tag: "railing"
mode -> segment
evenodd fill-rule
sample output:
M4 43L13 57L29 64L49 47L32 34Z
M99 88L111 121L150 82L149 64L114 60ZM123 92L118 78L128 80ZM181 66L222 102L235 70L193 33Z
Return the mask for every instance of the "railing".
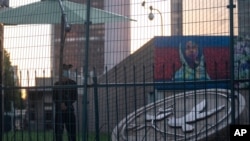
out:
M82 115L83 105L82 105L84 85L54 86L52 82L56 82L52 78L41 78L41 81L46 82L46 79L53 80L40 86L14 87L4 87L4 93L13 95L25 88L27 95L25 100L18 98L15 99L9 112L5 112L5 121L3 137L5 141L18 140L52 140L55 136L54 128L56 123L55 120L55 106L53 102L53 89L71 89L75 88L79 91L77 100L73 105L75 110L76 120L76 131L77 141L82 139L83 120L82 116L86 116L87 122L87 140L118 140L120 141L131 140L198 140L229 139L229 128L232 123L232 112L235 116L236 124L244 125L249 124L250 120L249 107L249 85L250 79L234 80L235 90L234 94L231 93L230 84L230 79L212 80L191 80L177 81L171 80L157 81L147 81L155 79L149 78L154 76L152 72L146 74L147 70L155 70L150 67L142 67L142 73L136 73L137 67L133 67L125 67L120 71L116 68L99 77L94 74L87 88L88 94L87 115ZM231 109L233 99L235 102L235 110ZM66 131L62 137L67 138ZM78 77L73 78L77 81Z

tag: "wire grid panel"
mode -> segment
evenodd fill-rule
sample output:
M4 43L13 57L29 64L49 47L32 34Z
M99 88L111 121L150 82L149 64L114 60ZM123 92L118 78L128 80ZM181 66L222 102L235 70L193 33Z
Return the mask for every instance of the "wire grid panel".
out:
M82 140L89 138L113 140L141 139L139 135L126 125L130 129L123 132L124 136L114 137L115 129L123 120L130 124L130 120L124 120L140 108L158 100L177 94L178 92L221 87L229 89L228 83L224 83L223 79L230 79L230 65L235 64L235 90L246 95L249 91L249 35L249 1L234 1L233 18L230 17L229 0L223 0L152 0L140 1L134 0L126 1L108 0L104 1L92 0L90 6L130 18L132 21L116 21L115 16L110 18L110 22L90 25L88 53L86 53L86 24L71 24L71 30L65 34L64 39L63 63L74 66L68 72L69 77L77 82L78 98L74 104L77 126L77 139ZM12 130L0 136L7 140L22 138L24 140L45 140L54 138L54 118L55 109L52 97L54 85L59 79L60 49L62 39L61 24L32 24L22 25L16 24L4 24L3 40L5 73L3 81L4 85L4 115L9 115L13 118L18 116L17 120L12 125ZM182 63L180 55L181 49L190 39L203 49L199 60L203 61L200 78L207 81L197 84L198 78L198 70L189 76L180 71L179 76L195 83L186 83L176 86L178 80L174 76L174 72L180 70ZM230 20L233 25L235 56L235 62L230 62L230 30ZM9 6L14 7L40 1L34 0L10 0ZM83 114L84 110L83 103L86 87L88 93L87 102L87 115ZM249 123L248 110L241 119L240 123ZM80 131L87 126L88 136ZM87 1L71 0L80 4L86 4ZM158 132L153 132L149 134L158 139ZM86 66L88 67L87 78L84 78ZM88 64L84 64L87 55ZM86 126L84 123L85 119L89 122ZM137 137L128 137L129 133ZM98 18L105 18L98 15L94 15ZM83 83L87 80L87 86ZM210 80L217 83L209 83Z

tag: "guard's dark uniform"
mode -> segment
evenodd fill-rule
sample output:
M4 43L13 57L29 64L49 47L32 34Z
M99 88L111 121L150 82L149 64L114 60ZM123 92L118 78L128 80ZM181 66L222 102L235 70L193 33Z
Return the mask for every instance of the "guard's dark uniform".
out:
M55 87L53 91L53 100L55 104L55 129L55 137L56 141L62 141L62 137L64 129L64 124L66 125L66 129L68 134L68 141L76 141L76 121L75 117L73 104L77 99L77 91L76 82L72 80L67 78L62 78L64 79L60 82L57 82L55 83ZM61 106L61 104L65 104L66 108L62 109Z

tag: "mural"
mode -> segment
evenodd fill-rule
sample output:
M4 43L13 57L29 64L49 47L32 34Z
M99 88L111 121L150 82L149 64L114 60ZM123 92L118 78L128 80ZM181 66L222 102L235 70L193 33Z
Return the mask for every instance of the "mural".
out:
M215 134L224 133L222 132L231 122L231 114L232 110L231 105L233 100L227 96L232 94L226 89L202 89L204 90L191 91L179 93L175 94L177 95L167 97L144 106L138 109L130 114L126 117L121 120L117 126L113 129L112 136L112 141L128 141L132 140L145 141L145 140L152 141L158 140L156 141L176 140L180 141L189 140L205 140L205 138L212 141ZM246 105L245 98L238 92L235 96L235 103L238 107L235 112L240 114L236 114L236 118L242 113Z
M184 80L194 80L217 79L224 79L228 78L229 74L229 37L223 36L176 36L172 37L159 38L156 42L155 51L155 61L156 65L155 70L155 80L173 80L177 81Z
M154 72L154 81L173 81L177 82L190 81L215 80L225 80L230 78L230 50L229 45L230 41L229 36L173 36L169 37L159 37L155 38L155 42L154 61L156 65ZM248 81L247 81L250 77L250 36L249 35L245 36L239 36L235 37L234 46L235 59L234 64L235 68L234 72L235 80L241 80L237 83L235 83L235 87L241 88L245 88L250 86ZM227 85L221 85L224 87Z
M155 62L154 79L156 81L173 81L177 82L184 81L192 81L215 80L224 80L230 78L230 50L229 46L230 40L229 36L172 36L170 37L159 37L155 38L155 42L154 61ZM250 38L248 35L243 37L236 37L234 46L235 50L235 80L243 80L249 78L250 62ZM241 88L249 86L249 82L240 82L235 86Z
M235 43L234 47L235 57L235 63L234 61L235 68L235 72L236 80L245 80L250 78L250 36L248 35L246 36L242 36L236 37L234 43ZM249 81L243 81L236 84L236 87L242 88L246 88L250 86Z

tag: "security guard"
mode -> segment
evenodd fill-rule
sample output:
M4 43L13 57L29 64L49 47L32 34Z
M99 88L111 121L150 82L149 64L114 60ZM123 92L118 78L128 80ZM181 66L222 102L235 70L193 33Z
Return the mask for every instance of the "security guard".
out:
M55 86L53 90L53 101L55 105L55 124L54 128L55 136L56 141L63 141L62 137L64 129L64 125L65 125L68 135L68 141L76 141L76 121L73 104L77 99L77 89L76 85L77 83L69 78L69 71L71 67L72 69L72 65L69 65L63 64L63 77L62 75L61 81L59 81L54 84Z

